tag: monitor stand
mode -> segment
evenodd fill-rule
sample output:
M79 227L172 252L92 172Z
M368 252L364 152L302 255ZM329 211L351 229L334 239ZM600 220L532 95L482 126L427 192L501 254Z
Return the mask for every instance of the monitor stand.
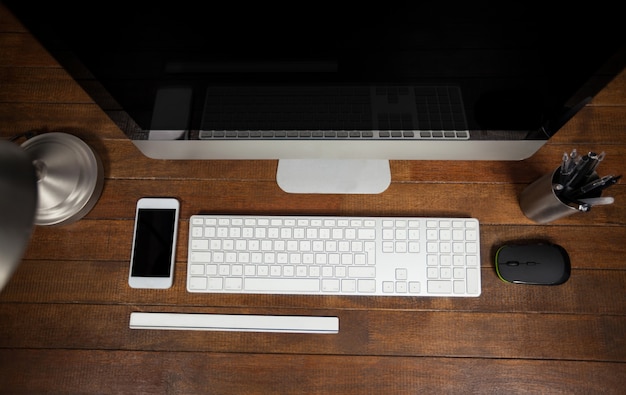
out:
M279 187L286 192L291 193L347 194L377 194L386 190L390 184L391 180L389 160L326 159L280 159L276 176Z

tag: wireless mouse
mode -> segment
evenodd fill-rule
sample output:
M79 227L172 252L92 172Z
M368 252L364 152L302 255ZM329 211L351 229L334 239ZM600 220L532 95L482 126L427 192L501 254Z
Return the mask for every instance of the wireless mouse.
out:
M495 258L495 265L498 276L504 281L509 283L541 285L556 285L564 283L569 279L571 267L569 257L565 249L556 244L539 242L541 243L535 243L515 245L504 245L497 250Z

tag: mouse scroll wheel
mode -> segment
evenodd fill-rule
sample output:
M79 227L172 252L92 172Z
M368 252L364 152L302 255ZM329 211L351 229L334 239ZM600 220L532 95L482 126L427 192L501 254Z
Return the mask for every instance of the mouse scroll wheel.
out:
M533 266L539 264L536 262L530 261L526 263L528 266Z
M512 266L519 266L520 263L517 261L509 261L505 263L507 264L505 265Z

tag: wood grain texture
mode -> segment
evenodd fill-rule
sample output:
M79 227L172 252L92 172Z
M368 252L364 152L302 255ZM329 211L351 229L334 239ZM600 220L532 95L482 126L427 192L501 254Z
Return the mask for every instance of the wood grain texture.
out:
M319 355L183 352L153 352L109 350L65 350L22 349L13 351L0 350L0 361L15 360L10 364L6 364L6 388L21 388L26 392L45 393L50 392L50 377L57 378L54 392L73 393L79 387L83 393L203 394L216 393L265 395L269 393L347 394L385 393L389 394L442 393L523 393L580 394L597 393L599 388L603 394L622 394L623 377L615 373L623 369L621 364L608 362L554 361L423 357L395 357Z
M87 74L78 84L5 7L0 4L0 138L6 139L30 130L71 132L87 142L104 161L105 185L97 205L79 222L59 227L35 227L22 262L0 295L0 393L110 394L225 394L339 394L492 393L623 394L626 383L626 188L621 183L610 190L617 203L540 226L529 221L520 210L517 197L528 184L556 167L563 151L605 151L607 156L601 167L602 175L626 173L626 70L531 158L517 162L464 161L391 161L392 185L381 195L289 195L275 185L276 161L156 161L143 156L80 84L92 84ZM480 298L369 297L191 294L185 288L189 216L200 212L278 214L468 216L480 219L482 291ZM174 286L166 291L130 289L127 282L135 203L142 196L167 194L182 201ZM128 317L132 311L188 312L192 313L330 315L340 317L340 332L336 335L130 330ZM498 278L493 265L495 251L500 245L519 240L546 240L562 245L569 252L573 270L568 283L555 287L509 285Z

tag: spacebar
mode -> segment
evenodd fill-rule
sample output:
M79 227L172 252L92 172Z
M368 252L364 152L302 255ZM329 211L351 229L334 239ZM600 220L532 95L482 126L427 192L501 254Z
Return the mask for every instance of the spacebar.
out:
M319 292L320 288L320 283L318 279L277 278L246 278L245 281L244 288L246 291L267 292Z

